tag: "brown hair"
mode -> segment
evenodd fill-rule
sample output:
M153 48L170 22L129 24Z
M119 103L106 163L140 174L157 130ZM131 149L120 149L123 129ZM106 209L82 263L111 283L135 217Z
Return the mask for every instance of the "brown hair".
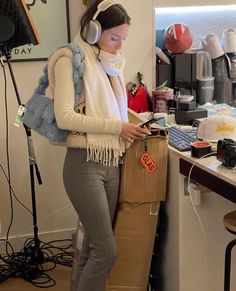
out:
M102 29L102 31L108 29L124 24L129 24L130 26L131 19L127 12L122 5L114 3L114 4L104 11L101 11L98 15L96 19L100 24ZM84 29L87 24L91 21L95 13L96 13L98 4L105 0L97 0L89 7L82 17L80 22L81 26L80 34L83 40L84 39L85 41L83 34Z

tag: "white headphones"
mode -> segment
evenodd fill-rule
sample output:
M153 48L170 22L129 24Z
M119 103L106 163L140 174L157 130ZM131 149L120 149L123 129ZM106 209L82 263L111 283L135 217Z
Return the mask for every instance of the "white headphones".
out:
M94 15L92 19L84 28L83 35L86 40L89 44L94 44L98 42L100 38L102 32L102 28L101 25L96 19L100 12L103 11L107 10L109 7L115 4L115 2L111 0L105 0L98 4L96 13Z

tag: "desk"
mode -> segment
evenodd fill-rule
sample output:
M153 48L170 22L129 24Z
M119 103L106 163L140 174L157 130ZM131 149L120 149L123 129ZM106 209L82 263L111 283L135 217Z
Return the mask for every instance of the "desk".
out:
M162 291L223 291L224 259L224 251L226 245L234 236L226 232L223 223L223 216L230 211L235 210L236 194L236 170L224 168L221 164L214 156L202 159L193 159L189 152L180 152L170 147L169 152L168 184L167 189L166 213L167 219L167 234L165 243L163 269L164 285ZM186 178L193 163L195 164L190 178L199 183L205 186L201 194L201 204L194 209L189 195L186 195ZM236 290L236 278L232 278L232 290ZM236 255L233 253L233 266L236 266Z
M235 203L236 203L236 169L232 169L228 168L222 166L220 161L217 160L215 156L210 157L202 159L195 159L190 156L190 152L179 154L180 158L179 170L182 175L188 176L190 170L194 162L195 163L191 173L191 178L202 185L225 198Z

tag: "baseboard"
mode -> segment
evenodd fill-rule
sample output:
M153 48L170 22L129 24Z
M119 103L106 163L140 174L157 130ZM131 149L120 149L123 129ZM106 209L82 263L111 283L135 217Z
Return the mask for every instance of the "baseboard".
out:
M39 232L38 234L39 240L46 243L49 242L56 240L71 239L73 238L73 234L76 232L76 228L73 228L69 229L65 229L47 232ZM19 251L24 247L24 243L25 243L27 239L33 238L35 236L32 234L27 234L25 235L11 236L9 237L9 241L12 245L14 249L15 252ZM6 253L5 247L5 243L1 243L0 246L0 253L2 254ZM1 239L5 239L3 236Z

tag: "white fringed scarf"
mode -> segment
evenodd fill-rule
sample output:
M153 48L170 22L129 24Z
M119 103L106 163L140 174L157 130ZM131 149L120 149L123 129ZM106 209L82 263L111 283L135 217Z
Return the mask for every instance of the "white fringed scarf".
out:
M127 97L125 84L123 76L124 58L122 54L113 55L100 50L100 53L97 47L92 46L77 38L73 41L83 50L85 57L85 62L83 78L84 93L86 108L86 115L92 117L105 119L128 121L127 108ZM106 134L95 134L87 133L87 161L91 160L106 165L118 166L119 158L125 152L125 143L118 135Z

